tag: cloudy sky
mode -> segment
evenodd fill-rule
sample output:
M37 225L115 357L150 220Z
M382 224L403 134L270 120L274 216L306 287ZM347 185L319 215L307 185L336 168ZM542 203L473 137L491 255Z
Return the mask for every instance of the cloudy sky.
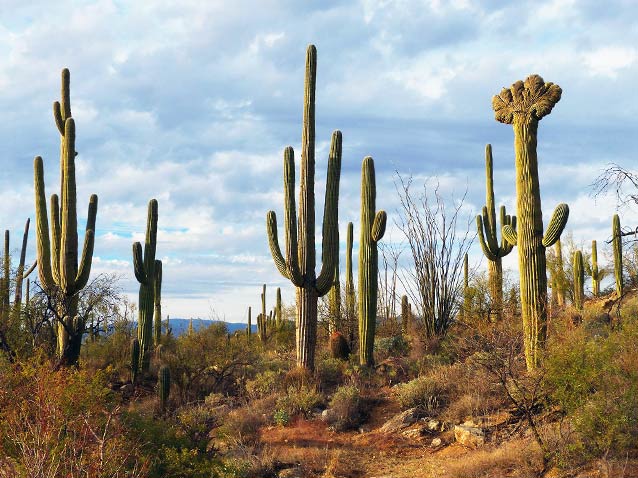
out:
M47 194L59 191L59 138L51 113L51 103L58 98L60 69L70 68L73 115L77 126L77 172L79 223L83 229L90 193L100 196L93 273L118 272L123 290L135 298L137 287L130 258L132 241L143 240L148 199L159 199L158 255L164 262L163 309L174 317L208 317L211 310L231 321L244 321L247 305L258 306L261 283L269 284L269 303L280 285L286 302L294 300L293 288L277 272L270 257L265 230L265 214L270 208L282 216L282 152L287 144L299 151L305 50L309 42L318 46L317 113L317 217L321 218L328 143L332 129L342 130L344 151L339 210L343 240L347 221L359 222L360 162L366 154L376 158L378 207L388 210L390 225L397 214L396 173L415 176L417 183L436 176L446 197L458 197L468 188L465 210L474 215L484 203L484 144L494 145L496 201L513 211L515 203L512 129L494 120L490 98L502 88L534 72L563 87L562 100L540 124L539 153L542 196L546 221L556 203L567 202L572 210L568 227L576 241L607 240L616 198L591 198L591 184L608 162L635 168L638 150L634 139L638 131L638 8L633 0L621 1L411 1L295 1L105 0L60 2L0 0L0 102L3 118L0 135L3 172L0 176L0 227L11 229L16 248L26 217L34 218L33 156L44 156ZM638 211L623 209L623 225L638 225ZM401 240L396 227L389 228L390 240ZM477 263L482 257L476 246L471 257ZM32 228L29 261L35 256ZM516 265L515 252L505 264Z

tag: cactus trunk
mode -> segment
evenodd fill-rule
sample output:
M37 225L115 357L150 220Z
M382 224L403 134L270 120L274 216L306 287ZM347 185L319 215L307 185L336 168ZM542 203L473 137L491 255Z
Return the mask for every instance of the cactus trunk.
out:
M329 335L337 331L341 331L342 324L341 323L341 300L340 277L339 259L337 255L332 286L328 294L329 308ZM339 237L337 233L337 245L339 242Z
M584 296L584 265L582 253L579 249L574 253L573 262L573 287L574 307L581 311L583 310Z
M597 254L597 244L596 240L592 240L592 250L591 254L592 266L592 292L594 297L598 296L600 292L600 282L602 274L598 267Z
M556 301L558 306L563 307L565 304L565 276L563 260L562 251L562 245L560 240L558 240L555 245L555 251L557 263L556 280Z
M162 326L161 321L162 314L161 309L161 297L162 275L162 262L159 260L155 260L155 279L153 284L154 290L154 343L157 347L161 341L161 330Z
M348 324L348 328L350 332L349 339L350 348L352 348L354 341L354 333L356 329L355 325L356 315L356 305L355 290L353 278L352 261L353 239L353 223L349 222L347 227L346 248L346 271L345 294L345 302L346 319Z

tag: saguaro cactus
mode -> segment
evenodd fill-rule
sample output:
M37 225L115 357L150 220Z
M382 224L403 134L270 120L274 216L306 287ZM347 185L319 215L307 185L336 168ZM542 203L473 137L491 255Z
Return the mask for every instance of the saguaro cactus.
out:
M155 278L153 286L154 288L154 322L153 326L154 336L154 342L155 346L159 346L161 339L162 320L161 309L161 298L162 276L162 260L155 260Z
M402 296L401 306L402 330L403 335L408 335L410 326L410 306L407 295Z
M275 308L276 322L277 326L279 327L283 325L284 318L283 317L283 311L281 295L281 290L278 286L276 294L276 304Z
M150 199L148 206L148 214L144 250L143 254L140 242L134 242L133 247L133 257L135 277L140 284L139 292L138 325L137 331L140 344L140 357L141 369L143 373L148 372L150 363L150 353L153 343L153 319L155 299L156 266L158 261L155 260L157 240L158 204L156 199Z
M171 383L170 374L170 370L168 366L162 365L159 370L158 377L158 392L160 409L161 413L165 412L170 394L170 387Z
M565 305L565 290L566 284L561 241L559 238L554 245L554 250L556 257L555 285L554 285L557 305L561 307Z
M374 358L373 354L376 323L378 283L378 254L377 243L384 236L387 219L386 211L381 210L376 213L376 187L374 163L373 159L369 156L363 159L362 168L361 197L361 231L359 247L359 276L358 281L359 295L359 356L361 365L374 366Z
M29 232L30 224L30 219L28 218L25 225L21 250L20 258L16 274L15 294L14 305L14 309L18 314L21 308L22 296L23 278L30 274L33 269L30 268L25 275L25 268L26 252Z
M592 288L593 296L596 297L600 294L600 282L604 276L603 271L599 270L597 258L597 244L596 240L592 240L592 250L591 254L592 266L591 270L592 280Z
M353 223L349 222L347 227L346 246L346 270L345 293L345 309L348 326L350 333L349 341L351 346L352 346L354 339L354 332L356 328L354 325L356 314L356 305L355 290L353 278L352 260L353 242Z
M316 74L316 48L312 44L307 48L302 140L301 169L301 178L298 219L294 197L295 179L294 153L292 147L286 148L284 155L284 189L286 256L284 260L278 241L276 216L274 210L267 213L267 228L270 247L275 264L282 275L291 280L297 289L297 332L296 349L298 366L313 370L315 353L317 325L317 299L328 292L332 284L336 257L338 253L337 231L338 223L338 197L341 162L342 139L341 132L335 131L332 136L328 165L323 223L322 268L318 278L315 272L316 259L315 252L315 201L314 188L315 166L315 96ZM297 242L297 231L300 237Z
M500 319L502 315L503 289L502 258L511 252L513 245L502 238L499 245L497 233L496 215L494 199L493 178L493 162L491 145L487 143L485 151L486 173L486 204L483 208L482 215L477 215L476 219L478 235L482 250L488 260L488 275L490 295L492 303L493 318ZM507 224L515 229L516 223L516 216L507 216L505 206L500 206L500 229Z
M49 223L46 205L43 166L42 158L38 156L34 161L35 202L36 208L36 237L37 259L40 282L43 288L52 294L57 290L59 294L57 333L59 362L64 365L74 365L79 358L85 325L83 320L77 316L79 292L85 287L89 279L92 260L98 199L95 194L90 196L83 249L80 262L78 263L79 256L77 226L75 166L75 123L71 115L70 94L70 75L68 69L63 69L62 74L61 101L53 104L54 119L61 137L61 194L59 198L56 194L51 196L51 241L49 237Z
M623 286L623 278L622 237L619 216L615 214L612 221L612 242L614 262L614 272L616 287L616 293L618 297L622 296Z
M552 246L559 238L567 222L569 209L566 204L558 205L553 215L547 230L543 236L543 227L537 156L537 134L539 121L548 114L560 99L562 91L558 85L547 83L538 75L531 75L524 82L518 81L508 89L503 89L500 94L493 97L492 103L496 120L513 126L514 136L516 174L517 214L518 225L516 229L507 225L503 227L503 235L509 243L518 247L521 300L526 360L528 369L532 369L539 365L546 337L547 311L547 286L545 249Z
M134 385L136 383L139 370L140 352L140 344L138 338L132 338L130 346L130 359L131 377L131 381Z
M580 250L576 250L573 256L573 287L574 307L579 310L583 310L584 294L584 263L582 253Z
M248 314L247 331L247 336L250 341L252 334L252 323L251 312L252 310L250 306L248 309Z
M341 300L340 277L339 258L339 254L337 253L333 282L328 294L329 310L329 333L331 334L337 331L341 331ZM339 244L339 235L337 229L337 244Z

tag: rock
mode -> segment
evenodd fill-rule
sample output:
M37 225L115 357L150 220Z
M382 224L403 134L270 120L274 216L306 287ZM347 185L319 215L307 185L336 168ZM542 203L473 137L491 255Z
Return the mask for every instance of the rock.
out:
M454 432L455 440L461 444L465 446L475 448L484 444L485 440L485 436L483 431L479 428L463 424L464 425L456 425L454 428Z
M442 425L440 421L433 419L432 419L427 422L427 429L431 431L441 431L442 429Z
M328 409L324 409L326 410L323 410L320 416L320 419L325 422L329 422L333 418L333 414L332 410Z
M294 467L292 468L287 468L282 470L277 474L278 478L304 478L304 476L300 468L298 467Z
M400 433L407 438L416 439L420 438L423 434L424 429L422 428L411 428L413 429L404 430L404 431Z
M397 432L415 423L418 419L418 413L416 408L411 408L389 419L379 430L383 433L392 433Z
M431 446L434 447L438 447L442 446L442 442L441 438L437 438L439 437L432 439Z

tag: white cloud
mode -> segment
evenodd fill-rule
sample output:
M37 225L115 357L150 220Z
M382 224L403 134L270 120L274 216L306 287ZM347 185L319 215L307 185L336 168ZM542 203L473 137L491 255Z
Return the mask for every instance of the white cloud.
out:
M583 64L587 67L589 74L594 75L605 76L613 79L617 78L621 71L630 67L635 63L638 56L636 49L632 47L618 46L606 46L583 54Z

